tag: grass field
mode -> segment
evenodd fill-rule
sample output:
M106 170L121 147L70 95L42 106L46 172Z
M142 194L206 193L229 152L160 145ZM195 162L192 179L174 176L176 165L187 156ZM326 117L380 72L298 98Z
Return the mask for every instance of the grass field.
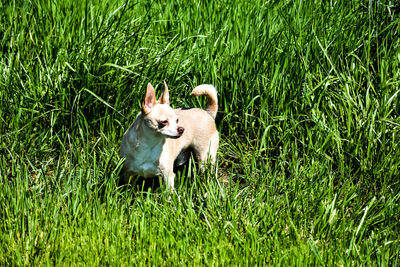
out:
M73 1L9 0L0 3L0 265L108 265L115 266L140 265L346 265L397 266L400 260L400 23L400 5L394 1L287 1ZM217 87L219 95L219 112L216 120L221 139L218 157L218 173L210 169L201 174L192 163L179 173L176 182L177 194L169 195L163 185L145 190L123 184L119 174L122 162L119 157L119 146L123 133L136 118L148 81L161 91L163 79L168 82L172 105L176 107L205 107L205 100L190 97L191 89L202 83L211 83Z

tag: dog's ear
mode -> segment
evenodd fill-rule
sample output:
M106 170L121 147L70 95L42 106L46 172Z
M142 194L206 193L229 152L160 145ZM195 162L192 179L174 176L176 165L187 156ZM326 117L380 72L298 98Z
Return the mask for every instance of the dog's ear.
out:
M164 82L164 90L159 99L159 103L161 104L165 104L169 105L169 94L167 85L165 81Z
M145 99L142 106L142 109L145 114L148 114L156 104L156 97L154 87L149 83L148 82L147 89Z

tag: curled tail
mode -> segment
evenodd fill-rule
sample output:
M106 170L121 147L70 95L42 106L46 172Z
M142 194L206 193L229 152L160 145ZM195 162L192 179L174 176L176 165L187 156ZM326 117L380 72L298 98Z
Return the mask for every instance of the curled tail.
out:
M215 119L218 109L218 104L217 91L214 86L207 84L203 84L194 88L191 94L195 96L199 96L203 95L207 97L207 106L205 110L209 113L212 118Z

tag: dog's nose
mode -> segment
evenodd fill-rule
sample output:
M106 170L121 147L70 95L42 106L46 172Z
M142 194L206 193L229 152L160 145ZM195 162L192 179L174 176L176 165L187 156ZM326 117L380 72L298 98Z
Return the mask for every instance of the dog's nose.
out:
M182 135L184 131L184 128L182 127L178 127L177 130L180 135Z

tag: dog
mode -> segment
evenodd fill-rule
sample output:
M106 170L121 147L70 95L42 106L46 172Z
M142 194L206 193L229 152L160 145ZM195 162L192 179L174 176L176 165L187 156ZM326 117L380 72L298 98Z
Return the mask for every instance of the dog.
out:
M207 109L191 108L172 109L170 105L168 87L164 80L164 90L157 102L154 87L149 83L147 86L146 94L142 105L142 109L134 123L130 126L123 136L120 149L120 156L125 158L123 170L126 183L133 177L141 176L145 178L150 177L161 177L169 190L174 192L174 165L181 165L189 160L192 152L200 165L200 169L204 170L204 164L209 159L211 164L214 165L219 143L219 134L216 128L215 119L218 109L218 105L217 92L214 86L206 84L199 85L190 93L194 96L199 96L203 95L207 97Z

